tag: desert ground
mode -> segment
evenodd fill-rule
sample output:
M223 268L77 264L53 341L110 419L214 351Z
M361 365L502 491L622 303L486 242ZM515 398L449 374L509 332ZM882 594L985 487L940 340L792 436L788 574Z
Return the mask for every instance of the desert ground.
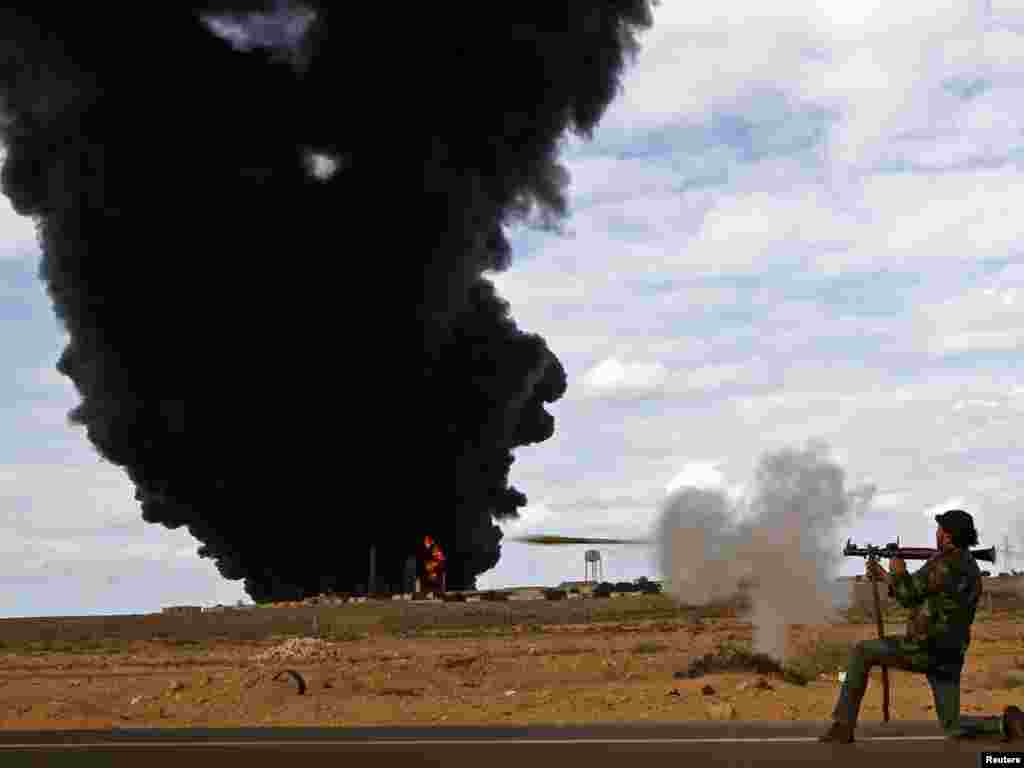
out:
M825 721L834 703L850 645L878 634L873 619L852 610L832 624L789 626L790 649L782 667L752 653L753 628L736 603L682 608L663 595L616 599L489 603L410 603L260 608L191 617L151 616L0 620L0 727L7 730L98 729L117 727L487 724L509 725L719 719ZM1008 703L1024 704L1024 606L1014 599L979 612L962 685L962 710L973 713L999 713ZM924 677L891 670L891 719L918 720L934 718L932 697ZM882 719L880 674L876 671L864 703L863 721ZM899 611L888 611L887 635L902 632Z

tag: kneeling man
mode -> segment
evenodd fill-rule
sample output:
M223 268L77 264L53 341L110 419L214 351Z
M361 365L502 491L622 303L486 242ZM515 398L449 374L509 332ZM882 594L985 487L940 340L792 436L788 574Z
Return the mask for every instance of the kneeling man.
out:
M888 584L889 595L911 611L905 636L858 642L852 652L846 676L833 715L833 724L820 741L851 743L871 668L880 665L925 674L933 691L936 713L945 734L951 738L973 737L979 734L1001 734L1005 740L1024 738L1024 713L1016 706L1008 706L1002 716L976 717L961 715L959 710L960 676L970 640L970 629L983 588L980 567L968 548L977 544L978 538L971 515L962 510L951 510L937 516L936 553L915 574L908 574L903 559L891 559L891 574L877 563L868 562L868 576L874 575Z

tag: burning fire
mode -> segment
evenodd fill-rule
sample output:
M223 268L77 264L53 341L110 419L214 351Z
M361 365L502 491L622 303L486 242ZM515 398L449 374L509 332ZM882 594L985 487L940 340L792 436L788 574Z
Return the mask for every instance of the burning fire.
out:
M422 559L425 584L439 589L444 590L445 556L436 541L430 536L424 536Z

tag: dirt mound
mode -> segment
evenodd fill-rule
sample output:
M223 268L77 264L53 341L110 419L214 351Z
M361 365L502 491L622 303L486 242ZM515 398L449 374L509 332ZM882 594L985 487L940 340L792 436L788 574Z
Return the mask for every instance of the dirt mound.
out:
M678 679L697 678L707 674L726 672L748 671L763 675L771 675L797 685L805 685L808 681L805 675L796 670L786 666L766 654L752 652L744 648L725 645L720 645L716 654L708 653L692 661L685 672L677 672L674 676Z
M251 660L261 663L290 661L291 662L314 662L340 659L343 655L343 648L338 644L316 638L290 638L253 656Z

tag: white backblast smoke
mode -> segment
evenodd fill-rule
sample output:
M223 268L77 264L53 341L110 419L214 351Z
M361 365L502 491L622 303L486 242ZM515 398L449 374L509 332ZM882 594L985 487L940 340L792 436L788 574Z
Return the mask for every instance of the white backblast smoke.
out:
M764 455L758 465L752 496L734 505L723 491L680 487L665 500L654 537L667 592L684 604L697 605L736 594L745 576L754 582L750 590L755 650L785 661L786 625L824 623L835 619L836 609L848 604L847 591L835 582L842 556L836 530L869 507L876 489L870 484L846 491L844 470L830 458L830 448L821 440L811 440L803 450L787 449Z

